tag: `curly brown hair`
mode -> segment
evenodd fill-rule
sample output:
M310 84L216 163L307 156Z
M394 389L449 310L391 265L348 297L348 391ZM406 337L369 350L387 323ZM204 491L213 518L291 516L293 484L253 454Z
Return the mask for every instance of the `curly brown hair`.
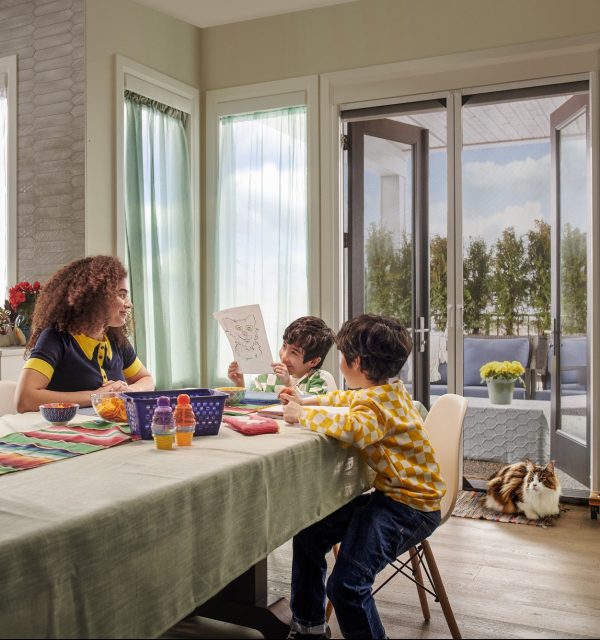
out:
M412 351L412 340L407 330L397 318L372 314L363 314L346 321L342 326L336 337L337 346L349 365L355 361L357 357L361 358L360 369L371 382L378 382L398 375Z
M41 332L47 328L53 328L61 332L79 333L95 325L108 322L108 310L110 303L118 293L120 281L127 276L127 271L119 259L112 256L97 255L73 261L55 272L43 286L37 300L32 319L32 333L27 345L28 353L34 347ZM106 334L118 344L124 344L128 334L126 325L122 327L109 327Z

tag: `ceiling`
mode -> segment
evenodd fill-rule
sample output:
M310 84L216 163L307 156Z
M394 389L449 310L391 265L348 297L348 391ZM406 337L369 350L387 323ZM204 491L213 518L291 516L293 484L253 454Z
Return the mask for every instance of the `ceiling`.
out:
M202 28L266 17L276 15L317 8L357 0L134 0L139 3L176 18Z

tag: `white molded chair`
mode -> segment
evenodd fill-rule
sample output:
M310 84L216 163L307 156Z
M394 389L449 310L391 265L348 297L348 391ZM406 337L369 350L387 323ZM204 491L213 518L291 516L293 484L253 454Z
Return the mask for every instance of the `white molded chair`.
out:
M429 436L429 440L435 451L441 474L446 483L447 491L441 503L441 525L449 518L453 511L462 479L462 435L464 418L468 404L466 398L453 394L445 394L436 401L427 416L424 423ZM373 596L391 580L400 573L416 584L424 619L429 621L430 615L426 594L432 595L440 604L453 638L462 638L450 605L429 541L425 539L408 551L409 556L406 561L398 560L391 564L395 571L373 592ZM328 621L332 611L332 605L328 601L326 616ZM424 583L422 569L426 573L428 584ZM337 557L338 544L332 549ZM413 569L407 570L409 563Z
M0 381L0 416L7 414L13 414L17 412L15 400L15 394L17 383L13 381Z

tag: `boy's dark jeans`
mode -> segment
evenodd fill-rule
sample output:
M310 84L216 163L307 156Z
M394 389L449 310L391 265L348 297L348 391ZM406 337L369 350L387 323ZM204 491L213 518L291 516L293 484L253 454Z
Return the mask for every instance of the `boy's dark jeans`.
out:
M314 627L322 627L325 623L325 594L332 601L343 638L385 638L385 633L371 593L375 577L387 564L431 534L440 523L440 512L420 512L388 497L378 490L359 496L343 507L297 534L293 540L293 551L291 605L294 620L305 632ZM326 569L326 555L335 543L341 542L340 551L325 589Z

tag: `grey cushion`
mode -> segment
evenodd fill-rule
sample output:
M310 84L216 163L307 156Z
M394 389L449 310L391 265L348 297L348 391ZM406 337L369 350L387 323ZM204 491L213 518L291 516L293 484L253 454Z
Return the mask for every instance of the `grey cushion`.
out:
M530 346L528 337L502 338L473 338L465 337L464 342L464 386L484 386L481 380L480 369L485 363L492 361L519 361L525 369L528 367Z
M561 344L561 369L564 367L581 367L580 369L561 371L561 382L563 385L567 383L585 385L585 368L587 364L587 336L573 336L571 337L563 337Z
M587 388L587 336L564 336L561 341L561 369L565 367L574 367L573 369L561 370L561 385L562 391L584 392ZM548 349L547 370L544 385L545 389L551 389L551 376L550 371L552 355L552 348L550 345Z

